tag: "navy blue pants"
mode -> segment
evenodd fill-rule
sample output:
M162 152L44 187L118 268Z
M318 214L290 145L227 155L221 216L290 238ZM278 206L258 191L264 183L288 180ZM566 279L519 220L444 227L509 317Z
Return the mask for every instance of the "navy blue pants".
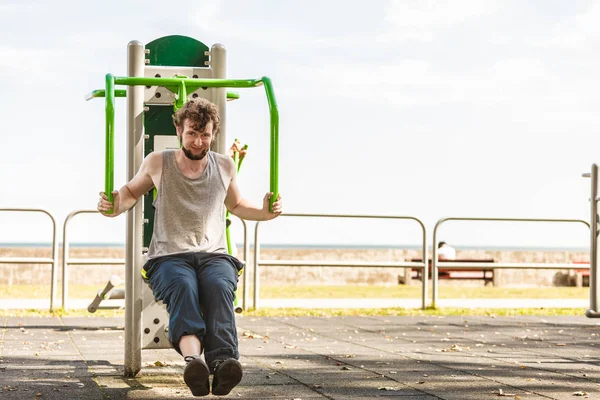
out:
M188 335L196 335L202 344L207 364L211 366L216 361L231 358L239 359L237 335L233 305L239 271L243 265L236 259L226 254L214 253L184 253L165 256L149 260L144 267L147 279L156 299L164 303L169 314L169 338L176 351L181 354L179 342L182 337Z

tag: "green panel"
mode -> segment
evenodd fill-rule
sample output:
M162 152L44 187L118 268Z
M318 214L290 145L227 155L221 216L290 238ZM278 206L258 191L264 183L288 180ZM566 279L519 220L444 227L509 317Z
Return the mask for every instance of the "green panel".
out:
M164 105L148 105L148 111L144 113L144 126L146 138L144 145L144 156L146 156L154 150L154 136L159 135L176 135L176 131L172 119L173 110L172 106ZM143 247L149 247L152 235L154 222L154 207L152 206L153 198L152 191L144 195L143 204L144 214L143 218L148 221L143 228Z
M205 62L209 61L209 57L204 53L210 49L201 42L195 39L189 37L177 35L172 35L159 38L147 44L144 48L150 52L145 56L149 61L150 65L159 66L201 67L206 68Z
M206 64L209 60L209 56L204 53L210 50L204 43L189 37L177 35L172 35L159 38L145 45L145 49L150 52L145 56L149 61L149 65L158 66L166 66L189 67L207 68ZM161 135L176 134L172 119L173 106L148 106L149 110L144 113L144 125L147 138L144 144L144 155L146 156L153 151L154 135ZM152 236L154 220L153 196L150 192L144 196L144 219L148 220L143 229L143 246L148 248Z

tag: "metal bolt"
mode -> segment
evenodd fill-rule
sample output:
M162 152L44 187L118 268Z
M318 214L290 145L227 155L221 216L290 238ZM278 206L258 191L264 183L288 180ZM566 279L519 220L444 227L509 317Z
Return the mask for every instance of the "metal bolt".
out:
M204 54L206 56L210 56L210 51L205 51Z
M150 49L145 49L144 52L146 54L150 54Z
M147 112L151 109L147 106L145 106L143 109L144 112Z
M149 140L150 138L150 136L146 134L145 133L144 138L145 140Z
M161 321L157 318L156 318L153 320L154 324L159 324L160 322Z
M149 59L145 59L145 64L148 65L150 64L150 60Z
M209 66L210 64L210 62L209 61L205 61L204 64L204 65Z
M149 219L143 219L143 224L145 224L149 223ZM147 134L146 136L148 136Z
M153 343L159 343L160 341L161 340L157 337L155 337L153 341L155 342Z
M155 95L156 98L160 98L161 97L161 93L159 92L158 91Z
M144 331L145 334L149 334L150 333L150 329L149 328L145 328Z

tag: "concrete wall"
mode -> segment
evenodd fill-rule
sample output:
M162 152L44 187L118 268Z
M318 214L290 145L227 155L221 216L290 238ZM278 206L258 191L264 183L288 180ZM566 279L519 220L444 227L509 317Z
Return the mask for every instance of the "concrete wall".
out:
M291 284L314 285L321 284L339 285L346 284L374 284L393 285L398 284L398 276L404 276L404 268L310 267L261 267L261 285ZM382 249L261 249L261 259L325 260L384 261L402 261L420 257L418 250ZM589 261L589 252L543 251L505 251L457 250L457 258L486 258L491 257L503 262L562 263L577 261ZM573 271L565 270L528 270L496 269L495 284L499 286L543 286L566 285ZM0 264L0 285L27 284L44 284L50 282L50 265L39 265ZM113 273L123 277L124 267L107 265L89 266L72 265L69 270L69 284L104 284ZM124 258L124 248L71 248L70 258ZM51 257L50 249L22 248L0 248L0 257ZM467 281L460 284L470 284L483 285L482 281ZM251 280L253 268L247 268ZM251 264L253 258L252 251L249 258ZM59 282L62 273L59 269Z

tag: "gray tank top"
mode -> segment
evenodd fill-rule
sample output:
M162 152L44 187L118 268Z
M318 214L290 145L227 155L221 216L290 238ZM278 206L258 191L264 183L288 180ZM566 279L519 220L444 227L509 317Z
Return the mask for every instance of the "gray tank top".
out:
M206 167L199 179L191 179L185 176L176 165L175 150L167 150L163 152L162 174L157 196L153 204L155 209L153 234L147 256L148 259L173 254L191 252L227 253L226 247L225 224L225 208L226 186L219 167L216 154L211 151L207 153L208 162Z

